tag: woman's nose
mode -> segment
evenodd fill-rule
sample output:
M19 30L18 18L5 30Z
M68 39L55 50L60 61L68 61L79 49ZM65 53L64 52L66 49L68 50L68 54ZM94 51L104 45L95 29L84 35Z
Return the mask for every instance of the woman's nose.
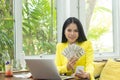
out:
M74 35L74 31L73 32L72 30L71 35Z

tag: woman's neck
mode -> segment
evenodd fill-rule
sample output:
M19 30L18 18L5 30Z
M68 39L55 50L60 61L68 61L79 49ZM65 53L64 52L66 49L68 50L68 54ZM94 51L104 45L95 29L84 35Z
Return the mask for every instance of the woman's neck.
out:
M76 44L76 42L69 43L70 42L68 42L71 46L71 44Z

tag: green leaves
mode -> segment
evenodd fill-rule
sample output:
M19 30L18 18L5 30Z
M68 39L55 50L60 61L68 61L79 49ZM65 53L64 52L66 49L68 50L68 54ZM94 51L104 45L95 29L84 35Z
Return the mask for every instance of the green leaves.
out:
M56 39L56 34L53 33L56 33L56 12L54 8L54 7L51 6L51 2L48 0L37 0L39 1L33 0L26 1L28 0L26 0L24 4L22 5L24 6L23 9L23 45L25 53L28 53L25 55L33 55L43 53L49 53L47 54L55 53Z
M92 27L88 32L88 38L92 40L97 40L104 34L109 31L109 28L107 27L102 27L98 26L100 27Z

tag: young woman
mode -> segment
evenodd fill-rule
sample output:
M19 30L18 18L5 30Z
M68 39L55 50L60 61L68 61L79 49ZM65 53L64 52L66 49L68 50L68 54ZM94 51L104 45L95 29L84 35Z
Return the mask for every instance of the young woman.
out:
M90 41L88 41L85 35L82 24L80 23L82 22L78 21L80 20L74 17L70 17L64 22L62 32L62 42L57 44L56 49L56 55L55 62L59 72L61 74L63 74L70 75L75 74L73 75L79 79L85 79L83 78L87 79L86 78L90 80L94 80L93 72L94 72L93 62L93 58L94 58L92 45ZM82 47L84 51L84 55L83 55L78 59L75 57L74 56L69 59L68 59L62 54L65 48L66 48L70 45L72 44L75 44L81 47L81 49ZM84 71L80 71L80 73L75 73L75 70L77 66L84 66Z

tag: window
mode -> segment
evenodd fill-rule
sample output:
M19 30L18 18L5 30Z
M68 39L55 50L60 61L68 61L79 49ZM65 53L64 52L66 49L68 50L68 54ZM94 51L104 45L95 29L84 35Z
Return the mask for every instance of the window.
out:
M55 4L55 0L22 0L24 1L18 0L2 0L4 1L0 1L1 6L0 7L0 45L0 60L2 56L1 52L2 54L3 52L1 51L8 50L9 50L10 54L12 58L15 58L15 62L17 62L14 67L18 67L17 68L21 65L19 63L20 55L23 50L26 54L27 55L37 55L46 53L49 54L53 54L55 53L56 37L56 13ZM1 60L0 61L0 69L1 71L4 65L1 65L3 61ZM12 18L14 17L15 19ZM14 30L14 35L13 33ZM15 24L14 22L15 20Z
M22 12L23 22L22 21L23 27L22 26L23 33L22 31L23 37L23 51L24 51L26 55L32 55L49 54L53 54L55 53L56 37L56 18L55 1L53 0L23 0L23 8Z
M93 42L93 46L95 50L95 53L100 53L113 52L113 26L112 21L113 23L112 18L112 1L110 0L98 0L95 2L86 1L86 19L87 17L86 22L86 26L88 30L88 39L89 39ZM94 7L88 7L92 5Z
M83 10L84 7L85 14L83 14L86 18L82 19L86 22L82 25L87 26L85 27L86 31L86 34L88 38L88 39L92 41L95 52L95 57L96 59L101 58L105 59L110 57L114 58L115 57L117 58L119 54L119 46L120 46L118 41L119 39L119 33L118 29L120 28L118 28L119 22L118 24L119 19L118 15L119 11L118 9L119 5L119 1L117 0L116 1L110 0L88 0L84 1L81 1L80 4L83 3L85 4L80 5L80 9L81 7L82 9ZM80 19L81 17L83 18L80 14ZM80 11L82 12L84 11L82 11Z
M13 0L0 0L0 71L4 69L3 67L4 63L2 62L4 62L4 58L3 56L7 50L12 60L14 58L13 54L14 56L14 45L13 47L14 43L14 37L13 32L14 26L13 28L14 22L13 14L14 16L13 11Z
M88 0L86 2L86 26L88 31L87 33L88 39L89 39L93 42L93 46L96 54L102 53L100 54L107 53L113 52L113 30L112 26L113 28L112 23L112 1L110 0L105 0L107 1L101 0L97 0L93 2L92 2Z

